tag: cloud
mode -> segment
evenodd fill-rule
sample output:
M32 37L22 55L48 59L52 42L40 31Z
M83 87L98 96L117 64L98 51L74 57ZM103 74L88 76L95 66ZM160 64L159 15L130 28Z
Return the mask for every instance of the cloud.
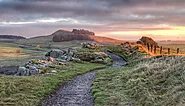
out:
M19 28L24 29L31 29L26 31L20 30L22 34L29 36L44 34L51 32L55 29L64 28L64 29L81 28L88 28L98 33L117 31L129 31L152 30L171 30L163 27L159 27L159 25L163 24L171 26L185 26L185 0L0 0L0 32L3 34L14 33L21 34L9 28L13 28L19 30ZM43 31L42 28L43 27L48 31Z

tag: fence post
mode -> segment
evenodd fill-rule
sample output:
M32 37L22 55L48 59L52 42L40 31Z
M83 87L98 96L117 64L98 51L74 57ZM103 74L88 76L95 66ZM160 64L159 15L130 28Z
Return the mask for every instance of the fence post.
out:
M177 49L177 54L179 54L179 50L180 51L178 47Z
M154 54L156 54L156 48L157 48L155 44L154 49Z
M150 49L149 44L147 44L148 52Z
M168 55L170 55L170 48L168 48Z
M160 50L160 54L162 54L162 49L163 49L161 45Z
M153 52L153 45L151 45L151 52Z

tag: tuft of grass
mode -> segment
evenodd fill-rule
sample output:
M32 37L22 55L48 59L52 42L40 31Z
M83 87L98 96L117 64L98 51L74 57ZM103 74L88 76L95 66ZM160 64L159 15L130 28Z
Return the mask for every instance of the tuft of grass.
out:
M110 68L100 72L97 74L97 78L94 83L92 88L93 94L95 98L95 105L98 106L105 106L109 105L113 106L118 105L130 105L128 104L135 106L181 106L185 105L185 91L184 93L185 87L185 65L184 67L185 61L185 57L171 56L163 56L165 57L151 58L142 60L138 62L131 66L127 66L123 68L117 69Z
M63 84L68 81L72 80L73 77L77 75L83 74L89 71L105 67L104 65L92 63L72 63L66 66L57 67L55 70L57 70L57 73L49 74L41 76L18 77L16 76L8 76L0 75L0 105L3 106L7 106L11 105L16 106L35 106L39 104L44 97L48 95L56 89L59 85Z

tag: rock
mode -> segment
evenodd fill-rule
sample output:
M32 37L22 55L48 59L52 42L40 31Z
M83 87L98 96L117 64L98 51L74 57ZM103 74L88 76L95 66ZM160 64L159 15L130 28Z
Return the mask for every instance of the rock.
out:
M48 61L56 62L58 59L59 61L64 60L69 61L73 58L71 57L75 57L75 53L78 52L74 49L68 48L69 49L58 50L54 49L56 50L52 50L45 55L49 57ZM50 58L51 57L53 58Z
M78 58L72 58L72 61L77 62L83 62Z
M95 33L93 32L91 32L87 30L82 29L78 30L79 29L73 29L73 31L72 32L76 35L93 35L94 37Z
M45 55L47 56L55 58L59 58L62 54L63 56L64 52L58 49L54 49L52 50Z
M57 71L56 70L52 70L51 73L57 73Z
M63 62L59 62L58 65L65 65L67 64Z
M84 48L92 49L96 49L100 46L95 43L83 43L82 46Z
M40 70L29 70L30 75L36 75L39 71Z
M147 44L159 47L157 42L155 42L152 38L148 37L144 37L146 36L143 37L136 43L140 43L146 45L147 45Z
M75 30L72 32L60 30L57 31L50 35L53 36L53 42L61 42L65 41L80 40L92 40L90 36L93 35L90 31L90 33L84 33L84 31L77 31Z
M19 71L15 74L18 76L25 76L27 72L27 71L26 67L19 67L18 70Z
M36 75L39 71L39 69L38 69L34 66L30 66L29 69L29 74L32 75Z
M34 66L29 66L29 69L32 70L36 70L38 69Z

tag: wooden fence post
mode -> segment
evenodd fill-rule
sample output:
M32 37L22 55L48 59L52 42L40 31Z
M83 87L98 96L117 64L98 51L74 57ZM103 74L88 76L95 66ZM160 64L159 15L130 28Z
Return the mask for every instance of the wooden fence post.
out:
M147 44L148 52L150 49L149 44Z
M162 54L162 49L163 49L161 45L160 50L160 54Z
M177 49L177 54L179 54L179 50L180 51L178 47Z
M157 48L155 44L154 49L154 54L156 54L156 48Z
M170 55L170 48L168 48L168 55Z
M153 45L151 45L151 52L153 52Z

